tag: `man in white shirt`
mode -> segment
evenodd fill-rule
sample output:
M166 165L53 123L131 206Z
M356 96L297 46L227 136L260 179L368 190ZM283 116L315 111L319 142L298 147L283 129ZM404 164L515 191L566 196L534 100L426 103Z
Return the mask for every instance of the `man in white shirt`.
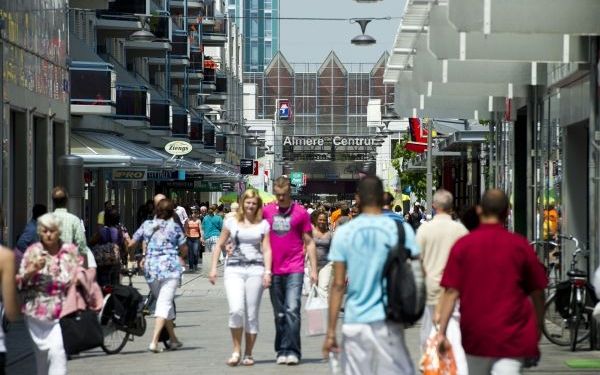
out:
M440 284L445 267L452 247L457 240L467 234L468 230L459 222L452 220L451 213L453 206L453 196L448 190L440 189L434 193L432 206L437 214L429 221L423 221L416 234L416 241L421 251L421 258L426 277L427 300L425 313L422 320L421 339L421 348L424 349L427 339L431 332L434 320L439 314L437 308L442 292ZM461 345L458 308L453 315L448 330L448 336L453 348L459 375L468 374L465 355Z

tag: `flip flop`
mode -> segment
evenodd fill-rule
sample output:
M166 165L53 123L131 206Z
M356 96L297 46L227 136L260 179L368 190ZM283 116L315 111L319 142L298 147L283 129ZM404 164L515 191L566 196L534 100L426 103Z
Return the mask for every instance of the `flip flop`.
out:
M233 352L230 358L228 359L227 364L229 366L234 367L240 365L241 355L239 352Z
M252 356L244 356L244 359L242 361L242 365L247 366L253 366L255 362Z

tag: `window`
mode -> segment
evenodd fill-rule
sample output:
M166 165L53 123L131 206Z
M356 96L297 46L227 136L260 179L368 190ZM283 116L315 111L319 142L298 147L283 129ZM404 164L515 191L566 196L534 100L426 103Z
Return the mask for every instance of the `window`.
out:
M272 19L270 14L265 14L264 29L264 36L267 37L271 37L272 35Z
M257 16L255 19L254 16L251 20L251 24L250 35L252 37L258 37L258 20Z
M234 5L235 7L236 3L236 0L229 0L229 5Z
M251 65L257 65L258 63L258 44L256 41L252 41L250 45L250 61Z
M264 0L264 6L265 10L269 10L272 9L272 0Z
M271 42L267 41L264 45L264 59L266 64L271 61L273 55L272 50L272 46Z

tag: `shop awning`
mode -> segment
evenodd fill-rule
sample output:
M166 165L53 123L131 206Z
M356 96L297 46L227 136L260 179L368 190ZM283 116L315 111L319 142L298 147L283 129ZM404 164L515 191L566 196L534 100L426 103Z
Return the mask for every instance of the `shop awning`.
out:
M79 132L71 134L71 154L79 156L84 159L84 166L89 167L111 167L134 166L163 167L168 159L166 156L151 148L131 142L113 134L94 132Z
M242 175L224 166L185 158L181 159L175 159L163 151L129 141L113 134L97 132L78 132L71 134L71 154L84 158L84 167L104 167L108 168L133 166L172 169L181 169L190 174L197 174L224 179L238 179Z

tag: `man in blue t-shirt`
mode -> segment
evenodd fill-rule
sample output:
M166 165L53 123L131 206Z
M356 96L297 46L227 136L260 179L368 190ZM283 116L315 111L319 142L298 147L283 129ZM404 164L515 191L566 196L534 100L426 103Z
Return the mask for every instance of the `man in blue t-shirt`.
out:
M391 206L392 206L394 200L394 196L390 193L388 192L384 192L383 197L383 201L382 214L389 217L395 221L397 221L403 223L404 219L402 215L399 215L391 210Z
M328 330L322 353L327 357L329 353L341 351L341 361L344 374L414 374L414 368L404 341L403 326L399 324L386 322L383 300L384 292L382 285L383 269L390 250L398 243L398 232L396 223L382 212L383 198L383 186L381 180L373 175L361 180L358 187L357 202L361 210L361 215L337 230L333 238L328 259L333 262L334 280L330 293ZM336 338L336 324L345 288L346 275L348 282L344 321L342 328L342 344L339 348ZM405 247L414 257L419 255L414 232L408 224L403 223L405 234Z

